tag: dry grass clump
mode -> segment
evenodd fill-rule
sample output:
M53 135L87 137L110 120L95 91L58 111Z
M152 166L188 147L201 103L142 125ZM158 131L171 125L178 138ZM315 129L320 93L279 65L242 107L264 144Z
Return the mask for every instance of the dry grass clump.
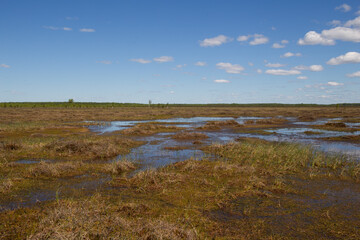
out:
M354 128L349 128L345 123L341 122L328 122L322 125L313 125L311 126L312 128L321 129L332 131L336 131L351 132L359 131L360 129Z
M240 127L244 126L240 124L234 120L229 120L225 121L211 121L207 122L204 126L199 127L198 129L207 130L217 130L223 128L233 128Z
M22 148L22 145L20 143L12 142L0 142L0 150L7 151L9 151L18 150Z
M117 175L118 174L120 174L131 171L136 169L135 165L132 162L125 159L123 159L105 165L104 170L106 172Z
M287 119L279 118L269 118L267 119L263 119L251 120L247 120L243 123L248 124L256 124L260 125L277 124L283 124L289 121Z
M71 176L76 175L77 171L83 164L80 162L67 162L49 163L42 161L34 166L32 166L29 170L29 174L28 172L29 177L36 177L34 178L43 177L58 177Z
M60 157L70 158L94 159L107 159L129 151L137 143L129 139L126 139L114 136L91 136L79 138L71 139L63 139L55 141L46 145L45 149L50 152L50 154Z
M189 149L189 146L185 146L181 145L179 146L167 146L163 148L164 150L177 151L188 149Z
M348 136L343 136L333 137L321 138L322 140L337 141L342 141L356 143L360 143L360 135L352 135Z
M82 201L60 200L53 208L49 207L46 211L45 216L41 221L34 232L27 239L165 239L195 239L195 235L193 231L182 227L178 224L171 223L163 219L155 218L147 219L146 214L150 209L145 205L133 203L124 203L120 202L112 204L107 201L97 194L88 199Z
M339 122L328 122L323 125L329 127L341 128L345 128L347 127L345 123Z
M173 139L180 140L199 140L208 138L208 136L206 134L194 132L181 132L172 136Z
M159 124L141 123L142 124L138 124L133 127L123 130L121 132L126 135L151 135L160 132L170 132L180 130L181 128L174 126L166 126Z
M322 132L310 131L304 131L304 134L309 135L317 135L324 134Z
M0 193L5 193L9 191L10 191L14 184L12 180L8 178L4 178L6 179L2 179L0 183Z

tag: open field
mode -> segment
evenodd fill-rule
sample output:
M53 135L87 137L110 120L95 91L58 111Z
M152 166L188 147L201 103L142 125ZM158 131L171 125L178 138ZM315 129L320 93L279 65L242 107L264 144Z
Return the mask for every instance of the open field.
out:
M358 208L360 201L360 165L358 159L340 152L336 154L302 144L284 141L289 131L291 140L301 135L306 140L319 142L323 144L341 144L358 149L360 108L356 106L255 106L171 106L159 107L149 106L69 108L48 106L33 108L26 106L0 108L0 239L307 239L359 239L360 212ZM214 117L201 119L190 117ZM109 122L123 120L127 122Z

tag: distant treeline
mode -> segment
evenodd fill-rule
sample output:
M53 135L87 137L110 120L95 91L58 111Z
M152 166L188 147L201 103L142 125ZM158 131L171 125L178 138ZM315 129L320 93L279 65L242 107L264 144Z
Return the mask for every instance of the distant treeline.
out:
M166 104L161 103L155 104L125 103L106 102L102 103L94 102L2 102L0 105L1 108L103 108L126 107L150 107L157 108L180 107L327 107L331 106L336 107L359 107L360 103L351 103L331 104L327 105L313 104L288 104L270 103L248 104L235 104L237 103L229 104L170 104L166 103Z

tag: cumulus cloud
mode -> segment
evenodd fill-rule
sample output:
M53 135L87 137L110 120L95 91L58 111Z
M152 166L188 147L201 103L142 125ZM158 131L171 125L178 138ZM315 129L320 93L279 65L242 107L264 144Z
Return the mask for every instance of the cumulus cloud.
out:
M360 77L360 71L355 72L350 74L347 74L346 76L351 78L356 77Z
M344 25L346 27L360 27L360 16L352 20L347 21Z
M213 81L216 83L230 83L230 81L228 80L222 79L218 79Z
M336 26L340 26L341 25L341 21L337 20L333 20L327 24L330 24L328 25Z
M341 22L337 20L333 20L331 23L336 27L326 30L323 30L320 34L314 31L310 31L306 33L303 39L299 39L298 42L299 45L318 45L316 44L325 45L335 45L336 41L337 40L353 42L360 42L360 17L347 21L345 24L341 25Z
M319 45L317 44L324 45L334 45L335 43L335 41L331 39L327 39L325 38L320 34L314 31L308 31L310 32L306 33L303 39L299 39L298 42L299 45Z
M348 6L350 5L343 3L345 4L343 4L339 6L335 7L335 10L339 10L345 12L349 12L351 10L351 6Z
M285 66L285 64L275 63L268 63L264 66L272 68L277 68Z
M233 39L224 35L219 35L213 38L207 38L201 41L200 42L200 46L205 47L210 47L219 46L225 43L232 41Z
M10 68L10 66L6 64L0 64L0 67L3 68Z
M103 60L101 61L97 61L97 63L107 64L106 65L112 64L112 61L107 60Z
M226 71L228 73L236 74L240 74L244 69L244 67L240 66L242 65L228 63L220 62L221 63L217 63L216 65L218 69L222 69Z
M131 61L143 64L151 63L151 60L141 59L143 58L139 58L137 59L130 59L130 61Z
M251 36L252 35L241 35L243 36L238 36L237 39L237 41L241 42L244 41L248 41Z
M272 46L272 48L284 48L287 43L288 45L289 41L287 40L282 40L281 43L274 43Z
M288 52L284 54L280 57L285 57L286 58L295 56L299 56L298 57L302 55L301 53L296 53Z
M340 86L345 85L343 83L333 82L328 82L327 85L332 86Z
M298 70L292 70L276 69L268 69L270 70L266 70L265 73L272 75L279 75L283 76L292 75L298 75L302 73Z
M322 65L314 65L308 66L301 65L294 67L294 69L299 70L309 70L315 72L323 71L323 69L324 69Z
M348 63L360 63L360 53L356 52L349 52L344 55L341 55L337 57L333 58L330 59L327 63L327 64L332 65L338 65Z
M154 58L153 60L159 63L170 62L174 61L174 58L170 56L160 56L162 57Z
M199 61L194 64L197 66L205 66L208 64L205 62Z
M82 28L78 31L83 32L85 32L90 33L95 32L95 29L89 28Z
M305 80L309 78L306 76L298 76L297 79L301 80Z
M258 74L262 74L262 70L261 69L257 69L256 71Z
M268 38L261 34L256 34L255 33L254 38L252 41L251 40L249 44L252 45L257 45L266 44L269 40Z
M251 45L258 45L265 44L270 40L267 37L261 34L254 34L252 35L242 35L237 37L237 41L242 42L249 41L247 40L253 39L248 43Z

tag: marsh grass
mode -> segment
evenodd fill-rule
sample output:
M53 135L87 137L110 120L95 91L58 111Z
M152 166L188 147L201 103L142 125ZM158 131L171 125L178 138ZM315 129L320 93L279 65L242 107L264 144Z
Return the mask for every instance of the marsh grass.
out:
M244 126L233 120L229 120L225 121L209 121L204 125L200 127L198 127L198 129L203 130L218 130L224 128L238 128Z
M125 173L136 169L136 167L134 163L126 159L122 159L106 164L104 167L104 171L111 174L117 175Z
M207 135L203 133L193 132L181 132L171 136L173 139L180 140L199 140L208 138L208 136Z
M161 132L174 132L183 129L175 126L165 126L160 124L148 123L140 123L130 128L120 131L118 131L125 135L135 135L139 136L144 135L150 135Z
M28 177L36 178L40 178L44 177L47 178L68 177L77 175L80 171L80 168L84 167L83 163L79 161L73 162L64 162L50 163L42 161L41 162L30 167L28 175Z

